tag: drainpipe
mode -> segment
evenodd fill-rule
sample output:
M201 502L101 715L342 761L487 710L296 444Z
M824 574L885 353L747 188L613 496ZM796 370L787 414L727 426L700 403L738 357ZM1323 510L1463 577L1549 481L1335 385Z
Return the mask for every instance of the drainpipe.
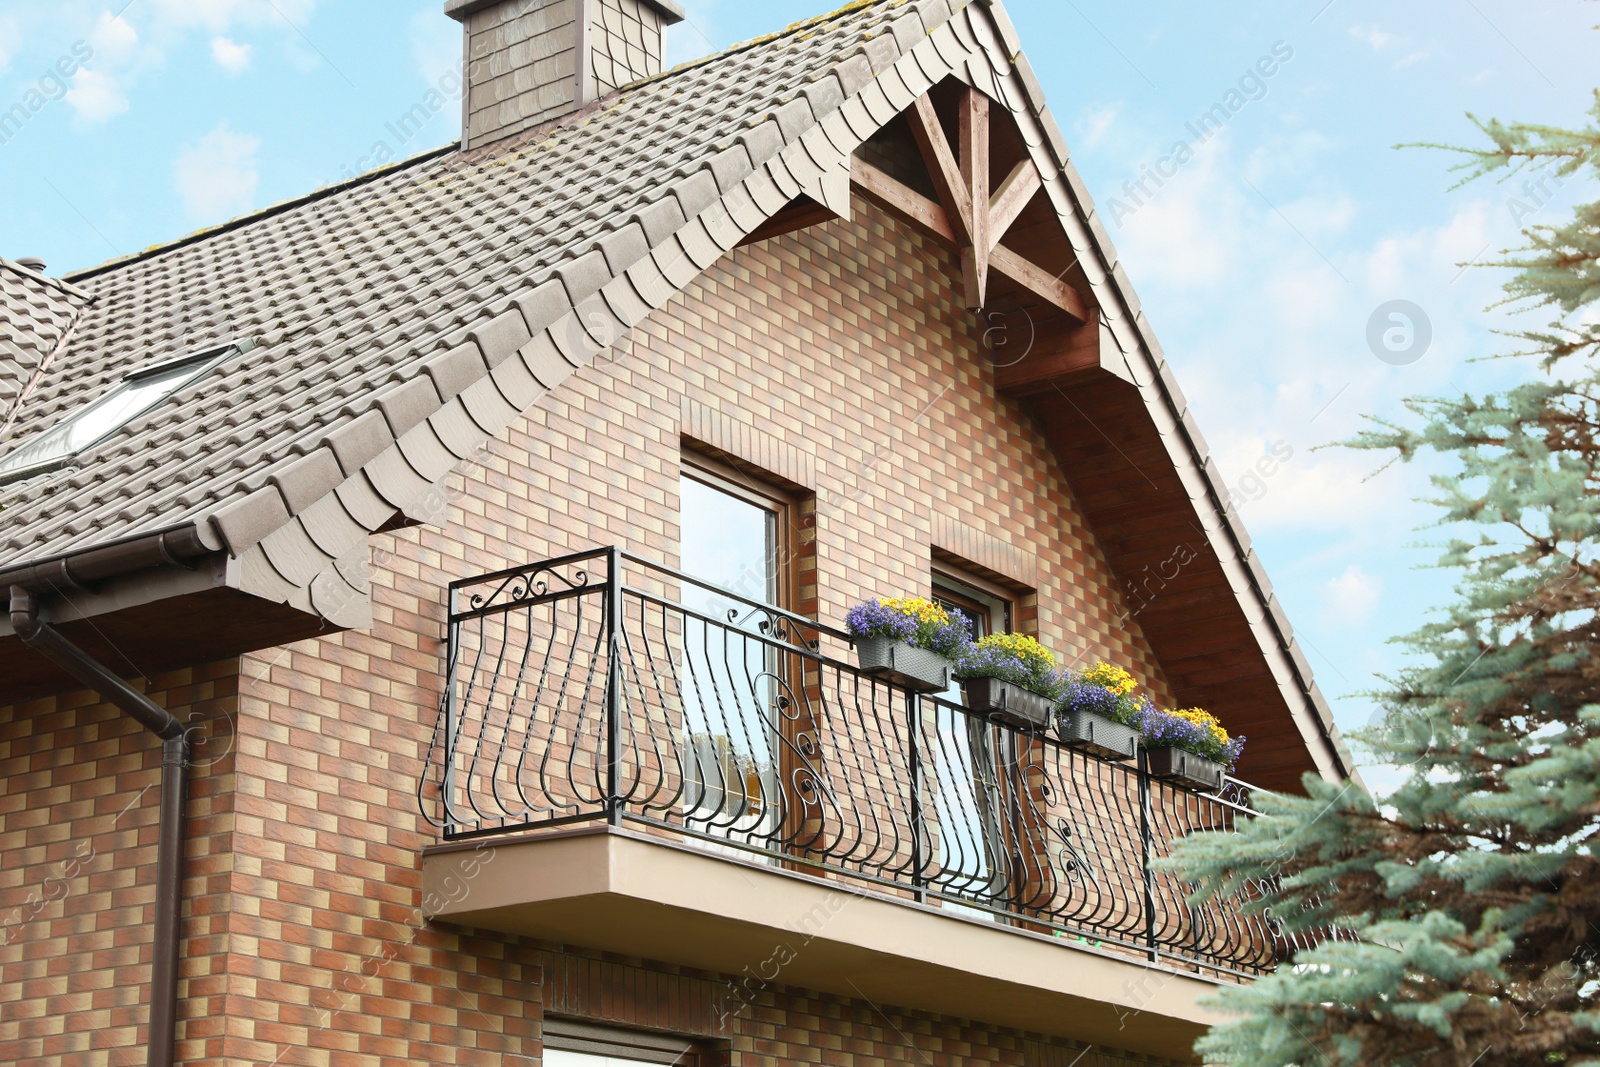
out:
M13 628L23 642L124 712L162 741L163 749L160 795L156 883L156 907L146 1067L173 1067L175 1056L179 945L182 892L185 807L190 750L186 729L168 710L161 708L38 618L38 605L31 591L15 584L10 588L10 615Z

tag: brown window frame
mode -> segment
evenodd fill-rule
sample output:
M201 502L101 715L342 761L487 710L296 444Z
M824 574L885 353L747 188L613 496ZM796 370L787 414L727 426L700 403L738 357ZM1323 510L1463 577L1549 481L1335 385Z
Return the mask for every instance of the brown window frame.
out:
M707 1058L703 1042L691 1037L630 1029L559 1017L546 1017L543 1022L543 1046L548 1049L630 1060L667 1067L703 1067Z
M1017 591L1000 585L941 559L934 559L931 564L929 587L932 599L955 605L987 621L987 633L1011 631L1015 626L1019 607ZM981 775L974 785L984 796L980 817L988 824L981 829L986 841L998 856L1013 847L1018 831L1009 817L1012 807L1007 792L1012 786L1006 771L1014 753L1007 753L1000 742L1009 736L1000 727L972 722L969 744L976 757L978 751L987 752L992 764L988 769L995 777L993 787ZM987 913L987 919L999 925L1014 925L1016 920L997 913Z
M937 562L931 567L930 588L932 597L953 603L973 613L989 619L990 632L1009 630L1014 624L1018 607L1015 592L948 565ZM992 600L994 604L987 604L958 587L964 587ZM992 615L994 605L1001 609L1002 619L997 624Z
M691 440L684 438L680 452L680 475L773 513L775 534L772 549L777 564L772 571L775 585L770 604L801 621L810 617L801 610L802 544L798 521L808 492L783 488L777 480L694 448ZM789 782L798 738L806 724L785 720L776 753L781 783ZM778 653L779 671L795 687L803 688L808 685L806 661L798 652ZM795 641L813 641L815 633L798 624L792 636ZM684 536L680 523L680 562ZM796 828L785 827L785 836L792 836ZM780 860L786 867L791 865L789 860Z
M725 462L685 447L681 452L680 471L682 476L745 501L772 513L775 518L775 535L772 550L777 562L774 572L775 584L772 605L795 613L800 575L796 521L798 500L795 495L759 477ZM680 522L680 555L682 546L682 530Z

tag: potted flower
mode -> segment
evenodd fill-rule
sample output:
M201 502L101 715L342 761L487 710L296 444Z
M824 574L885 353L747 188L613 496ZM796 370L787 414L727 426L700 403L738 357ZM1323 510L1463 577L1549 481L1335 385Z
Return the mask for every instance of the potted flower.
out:
M1057 732L1064 744L1110 760L1126 760L1136 755L1139 733L1136 723L1143 704L1131 695L1137 684L1125 669L1101 661L1084 671L1067 675L1057 707Z
M938 692L949 688L955 664L971 643L969 624L964 618L953 618L942 607L923 597L873 599L853 607L846 615L846 629L851 633L861 671L920 692Z
M1139 715L1141 742L1146 747L1148 769L1152 775L1213 791L1221 790L1226 775L1238 760L1245 742L1243 737L1231 738L1215 716L1199 708L1164 711L1146 701Z
M962 684L964 702L971 711L988 714L1022 726L1040 726L1048 724L1052 707L1060 693L1061 679L1054 667L1054 656L1035 639L1021 634L1004 633L989 635L972 644L957 665L955 676Z

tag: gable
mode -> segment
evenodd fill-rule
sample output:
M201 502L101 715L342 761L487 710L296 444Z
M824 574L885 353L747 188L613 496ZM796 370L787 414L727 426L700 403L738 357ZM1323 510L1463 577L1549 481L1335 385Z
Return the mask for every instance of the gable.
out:
M1179 706L1220 708L1231 731L1252 738L1240 773L1259 783L1291 789L1306 770L1327 769L1308 756L1331 731L1331 718L1268 581L1227 498L1170 368L1140 343L1126 352L1113 324L1133 299L1118 266L1102 285L1089 282L1093 264L1073 248L1071 223L1093 228L1089 220L1054 210L1039 166L1003 82L992 84L969 68L946 78L864 142L854 155L852 179L858 193L932 236L959 257L961 283L989 342L996 390L1024 406L1053 449L1103 555L1117 576L1119 610L1146 635ZM1284 705L1309 695L1316 720L1284 715Z

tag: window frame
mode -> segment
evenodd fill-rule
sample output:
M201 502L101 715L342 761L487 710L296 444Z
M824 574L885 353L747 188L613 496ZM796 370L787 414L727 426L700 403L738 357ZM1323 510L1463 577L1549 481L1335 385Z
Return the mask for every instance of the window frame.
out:
M974 613L988 615L991 633L1011 631L1017 612L1017 602L1014 592L947 565L937 562L931 567L930 588L933 599L944 598Z
M681 476L745 501L774 515L774 541L771 550L775 564L772 568L773 590L770 605L794 614L799 586L799 559L795 548L798 543L794 523L798 502L792 494L767 481L727 463L685 447L681 452L680 467ZM683 544L682 507L680 498L679 556L681 561Z
M172 399L175 395L205 376L230 357L254 348L254 340L249 338L209 347L148 365L129 372L94 400L78 405L48 428L37 431L0 456L0 486L71 466L79 457L97 447L139 418ZM169 374L173 377L169 388L155 393L147 402L137 404L91 439L71 448L71 430L121 395L139 387L140 383ZM60 437L54 447L43 451L29 462L17 465L15 460L49 441L52 436Z
M979 832L983 839L991 870L998 874L997 864L1016 832L1006 816L1010 809L1004 794L1009 784L1003 782L1007 765L1016 755L1005 750L1002 742L1010 736L996 725L975 720L968 721L966 742L971 759L985 763L987 774L977 774L972 785L978 805ZM932 599L948 603L987 620L989 634L1012 631L1018 608L1016 593L936 558L930 566L929 592ZM999 925L1013 925L1013 920L987 907L946 900L944 905ZM1002 892L1007 888L991 875L993 891ZM973 634L976 639L986 634Z
M804 626L816 615L814 598L809 602L810 612L802 611L801 595L806 545L798 523L810 494L805 489L789 487L769 474L709 453L686 436L681 442L679 475L761 508L774 516L773 565L772 572L774 588L769 604L786 615L794 629L790 640L807 643L816 636ZM789 782L797 737L804 726L797 720L785 719L781 724L775 754L781 782ZM776 672L800 689L808 684L805 658L797 651L775 650ZM681 566L685 540L680 497L679 561Z
M635 1030L561 1017L546 1017L543 1022L543 1044L546 1049L627 1060L667 1067L703 1067L706 1050L702 1042L692 1037L649 1031Z

